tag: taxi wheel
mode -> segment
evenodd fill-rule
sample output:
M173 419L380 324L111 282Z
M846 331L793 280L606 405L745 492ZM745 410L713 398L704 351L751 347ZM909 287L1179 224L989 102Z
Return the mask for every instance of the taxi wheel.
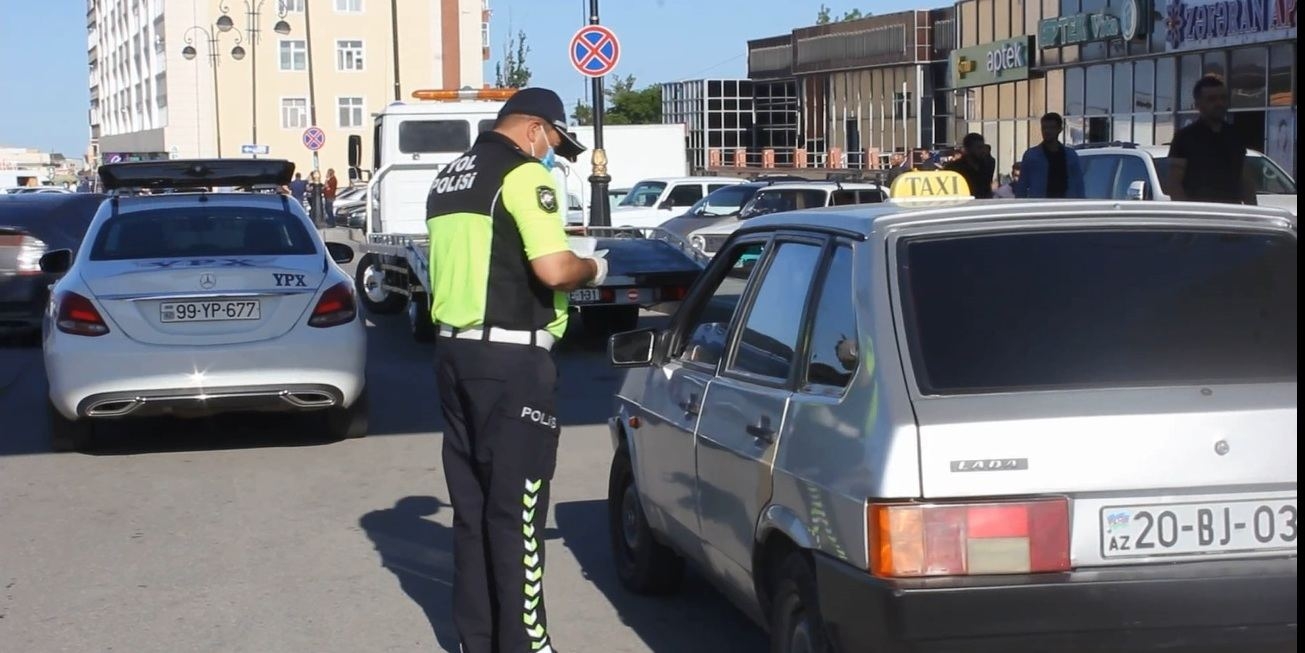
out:
M393 314L403 310L406 300L405 296L390 292L381 287L382 283L386 280L386 271L380 267L381 263L379 258L371 254L366 254L358 262L355 274L355 281L356 293L362 305L370 312L376 314Z
M609 480L608 513L611 544L619 579L628 590L641 594L668 594L678 589L684 573L684 560L671 549L656 540L641 508L628 454L623 445L617 452L612 464Z
M807 559L801 552L794 551L784 558L773 576L776 580L772 589L770 625L771 653L832 653L832 648L826 635L818 604L815 576Z
M91 445L94 434L94 425L89 419L77 420L70 420L64 416L47 400L47 407L52 449L57 452L69 452L87 449Z
M349 408L331 407L324 411L325 430L328 438L338 440L364 437L367 433L369 425L369 403L366 389Z

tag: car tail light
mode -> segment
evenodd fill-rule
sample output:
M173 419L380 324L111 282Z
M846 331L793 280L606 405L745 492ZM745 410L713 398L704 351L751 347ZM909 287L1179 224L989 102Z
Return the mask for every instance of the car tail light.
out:
M47 250L46 242L29 235L23 235L19 241L16 261L17 265L17 274L22 275L35 275L41 273L40 260Z
M71 292L64 292L58 298L58 309L56 323L57 328L63 332L75 335L90 336L99 336L109 333L109 328L92 302L84 296Z
M348 323L355 319L357 312L353 286L350 282L341 282L325 290L314 309L312 315L308 321L309 325L315 327L330 327Z
M1069 569L1069 521L1068 500L1063 497L1020 501L918 504L870 504L867 508L869 532L869 556L872 574L893 577L1028 573L1065 571Z

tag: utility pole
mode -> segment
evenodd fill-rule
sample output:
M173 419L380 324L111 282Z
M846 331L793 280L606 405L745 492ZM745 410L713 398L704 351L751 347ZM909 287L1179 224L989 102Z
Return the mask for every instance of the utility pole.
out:
M592 81L593 104L592 105L595 149L591 157L593 172L589 179L592 186L590 225L601 227L611 226L608 188L611 178L607 170L607 157L604 149L603 132L604 110L603 77L595 77ZM589 25L599 25L598 0L590 0L589 4L590 12Z
M258 144L257 130L258 98L258 88L257 83L258 75L257 54L261 40L259 23L261 19L261 7L266 0L256 0L256 4L251 4L250 0L243 0L246 8L246 28L245 33L251 44L251 88L252 92L251 111L251 144ZM288 34L292 31L289 23L284 20L287 10L284 2L278 1L278 20L273 29L276 33L284 35ZM223 17L227 16L229 10L224 1L219 7ZM255 152L252 156L256 159L258 155Z
M392 44L392 53L394 72L394 101L401 101L400 65L399 44L399 32L397 15L398 7L398 0L391 0Z
M305 0L304 5L306 60L309 83L310 119L311 126L318 126L316 109L317 109L314 78L312 34L310 15L311 0ZM318 151L314 150L312 154L312 163L314 172L319 170L319 158Z

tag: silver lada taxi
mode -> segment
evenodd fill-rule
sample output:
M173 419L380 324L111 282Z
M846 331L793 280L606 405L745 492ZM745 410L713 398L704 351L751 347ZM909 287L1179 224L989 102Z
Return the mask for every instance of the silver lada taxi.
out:
M614 448L608 497L613 559L624 586L640 594L673 592L688 561L770 634L775 653L935 651L1295 651L1297 621L1297 237L1294 218L1280 210L1226 205L1065 200L905 199L952 184L949 173L917 173L915 191L885 204L809 210L755 219L732 236L664 328L619 333L608 341L612 364L628 369L610 423Z

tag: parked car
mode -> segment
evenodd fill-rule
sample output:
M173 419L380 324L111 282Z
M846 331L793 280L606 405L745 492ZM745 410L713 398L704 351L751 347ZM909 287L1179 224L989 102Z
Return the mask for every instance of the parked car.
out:
M957 199L949 202L899 202L793 211L750 219L732 234L665 327L615 334L608 343L611 363L626 370L609 423L614 451L608 493L610 540L616 573L626 589L643 594L674 593L688 562L769 633L774 652L938 651L1295 651L1297 640L1297 240L1294 220L1286 211L1257 207L1102 201Z
M320 432L335 438L363 436L367 430L366 338L350 275L339 267L354 255L348 245L324 242L301 205L276 192L206 192L199 188L259 186L274 189L289 183L294 164L276 159L215 159L110 164L100 168L106 191L170 188L171 193L114 196L102 202L88 227L83 248L50 250L39 259L42 271L63 275L55 285L42 325L52 444L57 451L81 449L91 444L99 422L155 415L202 416L228 412L264 411L314 413L321 418Z
M60 275L43 272L39 266L40 258L48 251L59 249L77 250L104 196L95 194L43 193L22 193L0 196L0 332L20 335L38 331L49 294L48 287L57 281Z
M707 255L713 255L733 231L740 227L743 221L767 214L829 206L886 202L890 195L888 190L876 183L858 182L802 181L777 183L756 193L733 220L723 220L713 225L702 227L690 233L689 240L693 247Z
M1090 199L1143 200L1169 201L1171 197L1166 190L1169 175L1167 146L1142 146L1130 143L1112 143L1075 146L1084 170L1085 195ZM1295 215L1297 211L1297 188L1295 180L1275 162L1263 153L1255 150L1248 150L1247 157L1257 172L1258 191L1257 201L1260 205L1285 209Z
M630 227L645 228L656 227L676 216L675 209L690 207L707 195L721 188L731 185L746 183L746 179L721 177L682 177L678 178L647 179L638 182L618 204L612 207L611 223L613 227Z
M671 232L678 236L687 240L693 231L736 220L743 208L760 190L781 182L790 181L808 181L804 178L784 175L775 175L757 179L747 183L731 185L715 190L696 203L686 212L661 224L660 228Z

